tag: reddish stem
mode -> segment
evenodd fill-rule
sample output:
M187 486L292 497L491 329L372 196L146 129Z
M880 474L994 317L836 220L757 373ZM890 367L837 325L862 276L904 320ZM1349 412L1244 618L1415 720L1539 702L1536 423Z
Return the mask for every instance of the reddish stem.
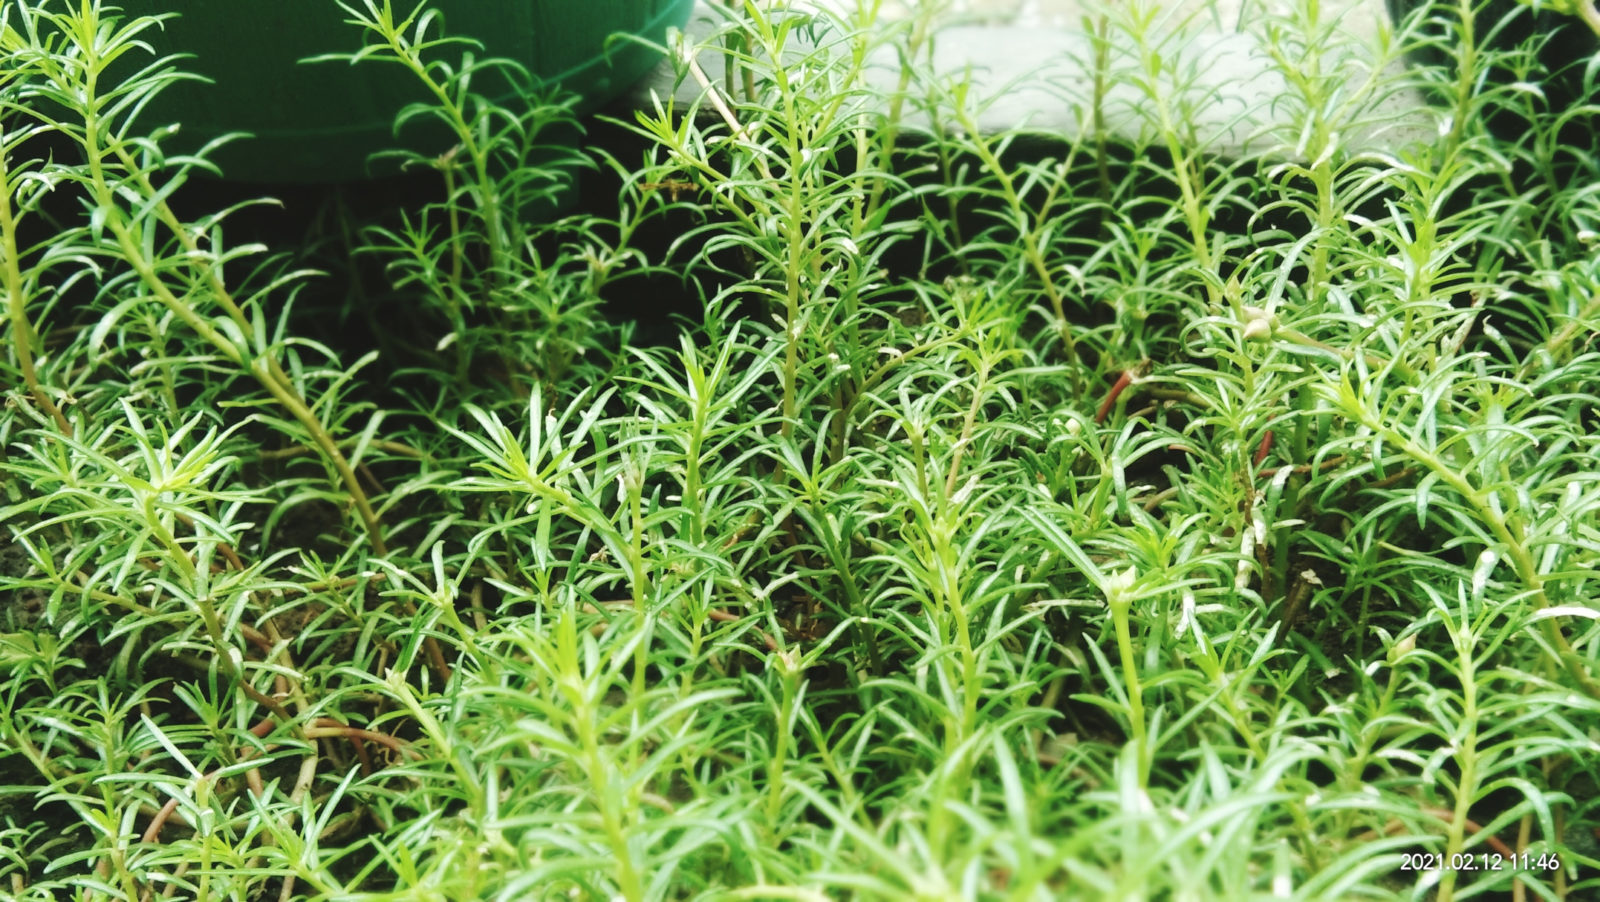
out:
M1253 463L1253 467L1259 468L1269 454L1273 444L1274 434L1272 430L1268 430L1263 436L1254 457Z
M1134 371L1130 369L1124 369L1106 395L1097 411L1094 421L1098 424L1103 423L1118 398L1132 383L1134 379Z

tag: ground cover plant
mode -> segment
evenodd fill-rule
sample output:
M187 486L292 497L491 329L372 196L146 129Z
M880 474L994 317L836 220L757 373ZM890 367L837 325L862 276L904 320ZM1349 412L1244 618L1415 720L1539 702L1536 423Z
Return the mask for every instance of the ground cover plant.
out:
M735 3L711 49L731 60L723 79L673 48L681 77L705 89L699 109L659 107L605 127L633 135L631 155L576 151L559 167L540 138L568 121L558 96L498 109L471 93L475 61L439 17L377 0L346 0L352 57L426 83L458 145L411 161L437 173L438 197L384 217L336 217L299 248L238 239L248 206L183 213L176 199L205 156L169 156L139 107L183 68L143 54L140 19L100 3L21 0L0 21L0 269L6 402L0 418L0 897L11 899L1362 899L1587 899L1600 890L1600 605L1596 605L1600 170L1581 136L1593 107L1545 108L1535 47L1493 48L1457 2L1419 11L1381 51L1437 40L1456 65L1414 72L1441 101L1436 140L1357 154L1340 137L1386 126L1383 100L1403 82L1339 51L1339 23L1312 2L1249 17L1285 80L1291 125L1261 131L1242 159L1212 153L1179 86L1202 67L1170 5L1112 3L1090 14L1095 90L1062 95L1084 122L1082 137L981 131L971 83L928 74L941 9L888 23L872 1L841 17ZM607 311L666 285L691 299L692 317L652 333ZM612 199L551 220L530 216L583 169ZM378 322L374 352L333 344L339 318ZM1512 141L1487 134L1489 113L1511 109L1531 127ZM1131 145L1099 126L1126 113L1142 124ZM899 68L887 97L868 75L886 61ZM1527 75L1511 85L1482 79L1491 64Z

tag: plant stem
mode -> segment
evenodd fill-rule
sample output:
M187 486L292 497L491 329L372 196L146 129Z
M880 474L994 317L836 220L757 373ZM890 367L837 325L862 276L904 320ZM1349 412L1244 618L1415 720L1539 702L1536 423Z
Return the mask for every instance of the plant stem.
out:
M165 193L155 189L144 166L130 154L120 138L107 143L102 136L104 128L96 103L87 103L83 109L84 129L82 140L97 207L105 212L105 226L114 238L121 255L158 300L234 363L252 374L299 421L340 476L356 507L376 554L388 554L382 528L355 473L331 436L293 388L292 380L272 356L265 352L246 364L246 349L236 345L196 311L187 301L176 296L147 259L141 242L133 233L106 172L108 148L129 175L143 197L152 199L150 209L184 247L186 260L199 271L208 284L212 297L246 336L253 333L252 323L225 288L216 265L205 265L210 256L199 248L191 231L182 224L165 200ZM79 42L85 57L85 96L95 98L98 74L107 63L100 58L98 46L92 40Z
M1141 789L1148 786L1151 758L1147 744L1145 714L1142 701L1142 691L1137 660L1134 653L1129 616L1131 603L1125 592L1113 591L1108 599L1120 655L1122 673L1129 704L1129 718L1132 741L1135 747L1138 765L1138 782Z
M12 334L12 345L16 352L25 385L36 404L52 418L63 435L72 436L73 428L38 380L33 357L34 332L27 314L27 294L20 268L19 247L17 241L17 219L11 206L12 190L11 177L6 150L9 144L4 121L0 119L0 275L3 279Z
M1528 591L1537 611L1546 611L1552 607L1534 555L1526 540L1525 527L1520 517L1511 512L1501 512L1501 505L1491 501L1490 496L1436 455L1366 412L1364 408L1358 412L1361 421L1434 474L1466 501L1479 521L1486 525L1508 554L1519 579ZM1556 652L1564 668L1580 690L1600 702L1600 686L1590 674L1584 660L1572 647L1555 617L1543 617L1540 622L1540 629Z

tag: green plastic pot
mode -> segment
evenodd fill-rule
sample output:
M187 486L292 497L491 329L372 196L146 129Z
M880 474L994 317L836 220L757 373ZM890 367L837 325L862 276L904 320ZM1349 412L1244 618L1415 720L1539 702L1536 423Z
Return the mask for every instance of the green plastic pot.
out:
M412 74L392 63L299 62L321 54L354 52L370 37L332 0L123 0L127 14L178 13L160 29L143 33L159 54L193 54L180 66L215 83L184 82L166 89L140 117L143 127L180 123L175 148L190 151L223 134L246 131L254 137L232 141L210 157L230 180L287 183L329 183L387 174L393 169L367 163L372 153L403 147L432 155L448 151L448 134L422 126L394 135L394 117L405 105L429 99ZM475 57L505 57L521 63L542 85L556 84L577 94L580 114L614 98L659 62L656 54L638 41L611 39L621 32L660 44L668 28L685 23L695 0L426 0L442 16L447 35L473 38L484 45ZM435 50L453 65L459 64L465 44ZM498 101L514 101L507 83L488 88ZM418 0L396 0L396 18L412 12Z

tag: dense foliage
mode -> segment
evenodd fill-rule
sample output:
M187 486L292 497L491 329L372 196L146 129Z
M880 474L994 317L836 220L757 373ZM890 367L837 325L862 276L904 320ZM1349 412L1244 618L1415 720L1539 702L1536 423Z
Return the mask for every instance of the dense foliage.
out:
M459 146L412 162L438 172L438 197L389 216L336 216L301 247L230 241L249 205L189 215L173 201L205 156L171 156L135 114L183 65L145 56L140 32L157 25L99 4L19 0L0 23L0 323L8 339L0 367L0 898L1269 899L1589 898L1600 891L1600 530L1599 184L1590 107L1544 109L1534 48L1492 49L1461 26L1464 2L1412 16L1377 63L1438 32L1456 65L1400 75L1350 53L1316 2L1250 22L1284 79L1289 125L1264 129L1237 160L1211 152L1185 85L1207 62L1184 23L1158 3L1108 4L1088 18L1095 91L1061 99L1081 111L1082 136L984 132L971 84L928 74L940 9L880 23L874 1L843 18L743 3L705 52L729 63L715 80L673 48L682 77L705 90L698 109L659 107L623 124L638 158L594 150L554 160L540 138L571 118L549 97L506 110L471 92L483 66L436 18L345 0L358 61L426 82ZM1386 100L1411 78L1444 99L1435 140L1374 154L1343 142L1392 124ZM661 342L610 313L622 299L672 290L695 312ZM616 195L600 208L539 220L581 171ZM377 351L336 345L338 317L378 322ZM1483 128L1496 109L1531 123L1511 141ZM1111 113L1136 117L1132 145L1101 127ZM1479 79L1490 64L1527 71L1517 85ZM899 68L892 93L871 87L885 60Z

